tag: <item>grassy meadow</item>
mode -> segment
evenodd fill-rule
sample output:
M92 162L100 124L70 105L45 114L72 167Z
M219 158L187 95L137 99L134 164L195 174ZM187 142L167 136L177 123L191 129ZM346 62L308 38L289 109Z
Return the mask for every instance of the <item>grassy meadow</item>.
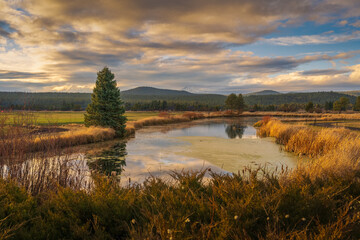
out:
M16 111L14 112L4 112L0 113L1 118L7 118L6 123L11 124L19 122L19 118L23 119L25 114L28 120L32 122L36 125L55 125L78 124L84 124L84 111L50 111L28 112ZM145 118L158 116L160 112L131 112L127 111L125 115L128 119L128 121L136 121ZM170 115L180 114L180 112L174 112Z
M0 112L0 118L5 120L7 124L17 123L27 118L28 121L36 125L55 125L78 124L84 124L84 111L14 111L12 112ZM254 117L259 116L270 116L284 118L285 121L313 121L314 119L317 121L344 121L346 122L340 125L354 125L358 126L360 123L360 113L354 113L341 114L333 113L298 113L276 112L243 112L242 116ZM124 114L130 122L136 121L161 115L161 112L157 111L128 111ZM204 116L220 117L231 114L224 112L203 112ZM167 112L169 116L181 115L185 112Z

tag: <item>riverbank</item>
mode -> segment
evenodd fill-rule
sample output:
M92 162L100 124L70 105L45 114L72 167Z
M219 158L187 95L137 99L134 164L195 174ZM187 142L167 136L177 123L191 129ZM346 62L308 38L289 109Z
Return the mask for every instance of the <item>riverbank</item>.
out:
M0 125L0 156L7 157L14 155L23 155L29 152L46 151L51 151L55 149L75 146L103 141L111 140L115 138L115 131L109 128L99 127L90 127L88 128L81 124L72 124L50 127L34 126L31 121L30 123L23 120L21 124L17 124L9 125L4 123ZM133 136L136 130L146 126L152 126L169 124L194 121L193 120L218 117L225 117L230 115L229 113L217 114L212 114L206 115L202 113L187 112L179 115L165 114L160 114L160 116L151 117L147 117L134 121L127 122L125 138ZM25 115L23 119L27 119Z
M2 135L0 138L0 156L6 156L13 153L19 153L23 154L33 151L45 151L49 148L60 148L92 143L114 139L115 135L111 129L99 127L87 128L81 124L71 124L56 126L36 126L32 120L34 116L23 115L19 114L17 118L16 124L11 125L5 124L5 120L0 122L0 128ZM348 114L338 114L298 113L270 112L245 112L241 114L234 113L230 111L222 112L187 112L179 114L159 113L158 116L152 116L153 113L140 113L141 117L135 115L131 117L138 120L128 122L126 128L126 133L125 137L130 137L134 135L137 130L143 127L188 122L199 119L205 119L227 117L250 117L273 116L279 117L284 121L310 121L349 120L355 120L360 119L360 114L356 113Z

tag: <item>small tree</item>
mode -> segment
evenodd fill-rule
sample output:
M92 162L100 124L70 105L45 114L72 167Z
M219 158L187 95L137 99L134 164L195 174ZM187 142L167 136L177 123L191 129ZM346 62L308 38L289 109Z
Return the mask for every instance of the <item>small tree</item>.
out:
M257 112L255 111L260 111L261 109L261 108L258 104L254 104L253 109L253 111Z
M354 111L360 111L360 96L358 96L356 100L356 102L354 106Z
M341 112L342 108L341 110L341 105L339 101L335 101L333 104L333 109L334 111L338 111Z
M244 100L242 94L240 94L237 96L236 94L232 93L227 98L225 102L227 109L236 110L240 113L242 112L245 106Z
M325 104L325 110L332 110L333 108L333 104L335 104L331 101L326 101Z
M238 113L242 113L244 109L245 105L245 104L242 94L238 94L237 98L235 102L236 103L235 108L236 109L238 110Z
M237 102L237 98L236 94L232 93L233 94L230 94L227 98L225 102L226 108L229 109L233 110L236 109Z
M104 69L97 73L96 85L91 96L91 103L87 107L85 115L85 126L100 126L109 127L113 128L116 132L116 137L123 137L125 132L126 117L124 116L125 110L123 103L120 97L120 91L117 87L116 81L114 79L114 74L105 66Z
M305 107L306 112L313 112L314 110L314 105L310 100L310 103L309 101Z
M348 107L350 103L349 99L345 97L341 97L340 99L340 103L342 107L342 110L345 110L343 111L347 110Z
M340 99L334 102L333 109L335 111L340 111L338 112L345 111L346 111L350 102L349 103L349 99L345 97L341 97Z

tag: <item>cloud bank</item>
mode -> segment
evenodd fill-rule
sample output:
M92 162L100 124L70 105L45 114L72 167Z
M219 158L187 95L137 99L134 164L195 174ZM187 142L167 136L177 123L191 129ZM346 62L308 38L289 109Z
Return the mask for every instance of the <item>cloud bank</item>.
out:
M272 86L280 89L292 84L291 88L306 89L310 83L320 87L330 86L339 87L332 82L359 85L354 79L354 73L359 65L344 66L339 69L301 71L297 68L307 64L351 59L358 56L358 51L337 51L332 54L306 54L302 56L256 56L252 51L241 51L237 48L260 42L265 42L270 45L286 46L345 42L358 40L360 36L359 31L353 30L347 33L336 33L266 38L268 34L275 33L281 28L297 26L310 21L316 24L322 24L342 19L341 26L357 26L357 21L346 21L360 15L360 2L356 0L313 0L297 1L279 0L275 2L266 0L185 0L179 1L157 0L108 0L104 1L86 0L63 1L59 0L0 0L0 90L12 90L16 85L20 90L43 91L91 91L96 77L96 72L107 64L117 76L119 86L123 89L144 85L179 89L188 87L196 91L215 92L247 91Z

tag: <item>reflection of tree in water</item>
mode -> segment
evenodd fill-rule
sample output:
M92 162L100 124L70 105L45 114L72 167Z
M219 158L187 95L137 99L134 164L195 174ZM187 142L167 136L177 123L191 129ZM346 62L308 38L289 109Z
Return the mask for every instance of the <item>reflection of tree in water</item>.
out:
M88 160L88 165L90 169L96 170L104 174L109 176L113 174L114 173L116 173L116 175L120 175L123 170L123 168L126 164L125 160L126 152L126 143L124 142L119 142L114 145L109 149L104 150L100 153L95 155L87 155Z
M246 126L239 124L229 124L226 128L225 130L227 134L230 139L233 139L237 137L242 138L242 137L244 133L244 129L245 131Z

